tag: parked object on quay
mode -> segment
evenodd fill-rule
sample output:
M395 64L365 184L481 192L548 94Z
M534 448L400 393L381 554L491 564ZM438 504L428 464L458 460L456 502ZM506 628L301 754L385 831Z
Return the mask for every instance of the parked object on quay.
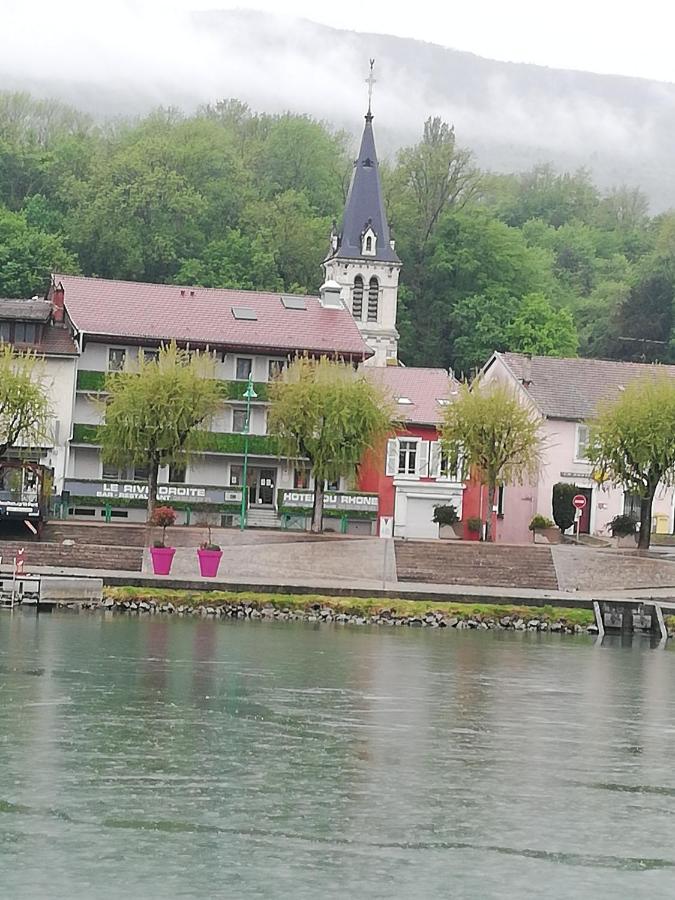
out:
M162 528L162 537L161 541L155 541L150 550L152 561L154 574L159 575L166 575L170 574L172 564L175 553L175 548L166 546L166 528L175 524L176 518L176 513L174 509L170 507L156 507L150 520L152 526Z

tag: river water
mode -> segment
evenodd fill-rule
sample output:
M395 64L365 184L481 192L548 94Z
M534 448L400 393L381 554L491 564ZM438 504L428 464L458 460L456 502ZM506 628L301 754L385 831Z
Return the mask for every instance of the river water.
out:
M585 637L186 620L81 614L33 615L17 612L0 615L0 895L4 898L294 898L514 898L670 898L675 896L675 653L636 639L630 647Z

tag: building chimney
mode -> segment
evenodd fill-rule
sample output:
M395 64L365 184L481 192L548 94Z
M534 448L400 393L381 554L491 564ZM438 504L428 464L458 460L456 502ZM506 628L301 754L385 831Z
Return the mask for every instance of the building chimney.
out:
M524 358L523 375L521 379L521 382L527 391L531 387L532 381L532 353L525 353Z
M58 285L52 285L51 297L53 321L59 323L64 322L65 312L65 291L62 282L59 282Z

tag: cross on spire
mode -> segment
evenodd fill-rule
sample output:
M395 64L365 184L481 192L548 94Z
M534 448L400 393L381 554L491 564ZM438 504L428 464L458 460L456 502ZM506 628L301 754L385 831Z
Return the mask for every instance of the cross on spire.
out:
M368 85L368 108L367 117L372 118L371 106L373 87L376 82L373 72L375 62L375 58L371 58L369 62L370 62L370 69L368 77L365 80Z

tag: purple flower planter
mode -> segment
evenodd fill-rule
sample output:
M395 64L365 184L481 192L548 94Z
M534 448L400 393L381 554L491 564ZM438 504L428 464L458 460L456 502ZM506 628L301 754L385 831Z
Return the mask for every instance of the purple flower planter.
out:
M201 577L217 577L220 562L222 557L222 550L201 549L197 549Z
M170 573L173 559L175 552L175 548L165 548L151 547L150 550L152 561L154 574L159 575L167 575Z

